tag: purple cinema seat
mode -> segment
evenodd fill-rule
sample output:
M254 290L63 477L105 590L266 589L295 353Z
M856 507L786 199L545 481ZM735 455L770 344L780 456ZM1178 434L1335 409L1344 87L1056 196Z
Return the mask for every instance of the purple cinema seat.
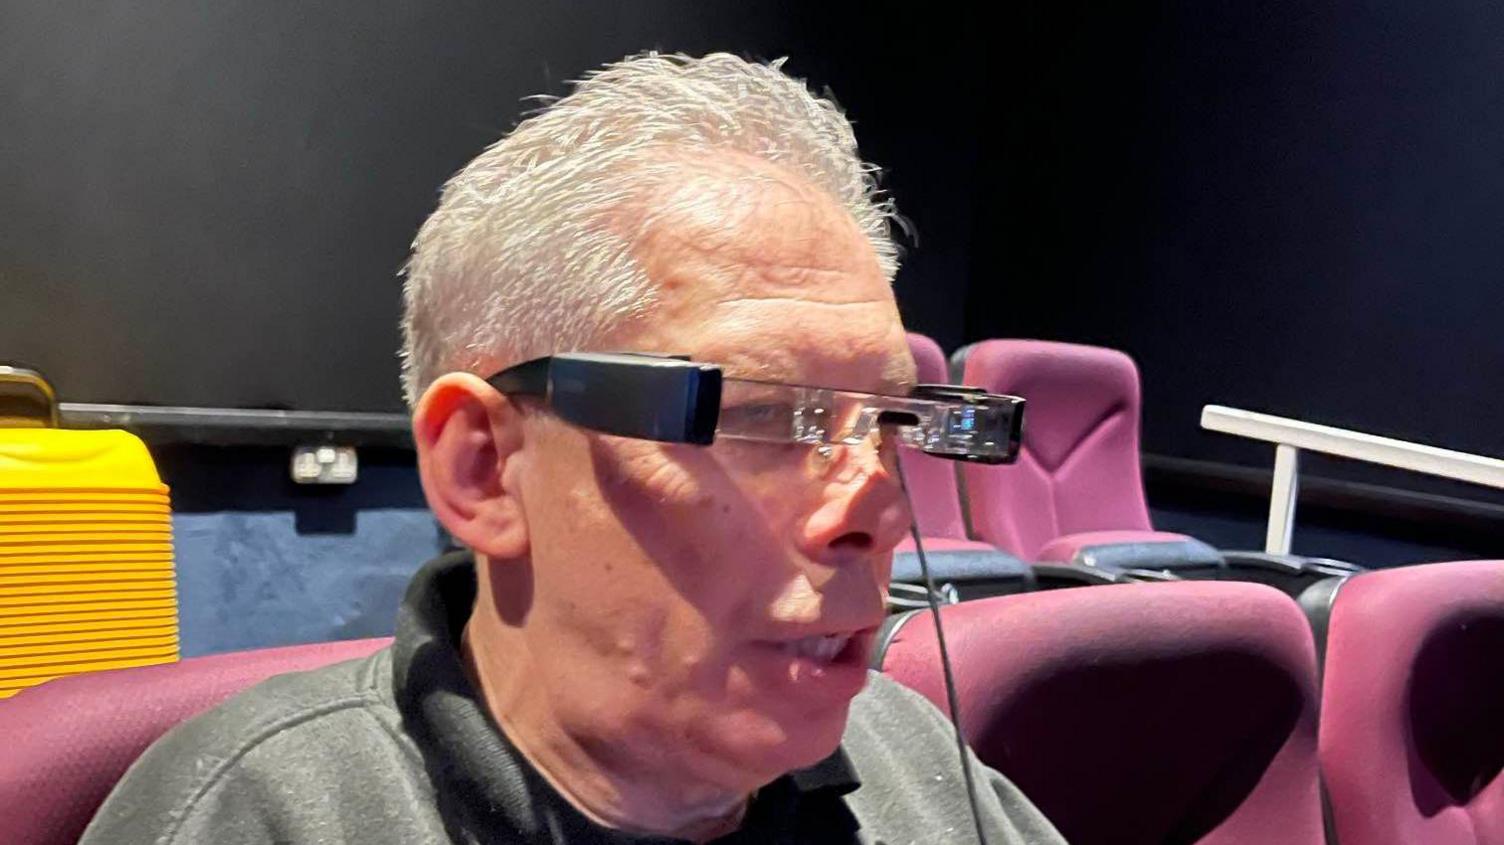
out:
M188 659L176 663L84 674L51 681L23 691L0 704L0 733L6 748L0 755L0 841L44 845L75 843L102 802L133 761L155 740L177 724L211 708L244 689L274 675L307 670L371 654L389 643L390 639L364 639L230 653Z
M1369 572L1351 577L1338 590L1329 621L1320 730L1320 756L1335 829L1341 845L1496 845L1504 842L1504 644L1504 560L1440 563Z
M956 462L930 456L913 449L903 448L900 457L908 484L916 522L927 551L985 551L994 548L988 544L968 539L962 512L956 474ZM934 340L924 335L910 332L908 338L909 348L915 360L919 384L945 384L950 382L944 353ZM906 539L899 548L900 552L913 550L912 540Z
M1074 563L1097 566L1217 570L1221 565L1220 555L1209 546L1184 535L1152 530L1144 493L1139 456L1140 397L1139 374L1133 361L1123 352L1092 346L1036 340L987 340L958 351L955 362L963 372L962 381L995 392L1023 396L1028 402L1020 457L1016 464L999 467L968 465L962 467L974 536L1027 560Z
M937 585L948 583L958 589L958 595L1013 593L1032 588L1033 580L1025 564L986 543L968 539L961 506L955 462L929 456L917 450L903 448L899 457L906 477L915 518ZM923 585L913 540L906 536L896 548L892 578L896 585L908 585L908 590L895 585L892 596L907 595L907 601L894 601L894 607L922 606L923 591L915 592ZM936 342L923 334L908 333L908 345L916 363L919 384L949 384L946 357Z
M1075 845L1146 845L1170 842L1230 845L1318 845L1324 840L1316 748L1315 648L1304 615L1289 597L1265 585L1209 581L1182 581L1158 584L1126 584L1107 589L1071 589L983 599L942 608L959 693L963 731L981 760L1011 778ZM883 671L947 710L933 622L927 610L906 615L878 659Z

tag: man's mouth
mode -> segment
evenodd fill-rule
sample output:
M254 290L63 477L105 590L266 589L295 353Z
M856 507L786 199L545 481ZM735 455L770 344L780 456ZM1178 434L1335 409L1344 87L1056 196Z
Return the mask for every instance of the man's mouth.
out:
M831 633L816 633L761 641L749 652L746 666L764 683L771 694L804 711L813 706L817 709L842 703L858 693L866 683L869 655L876 628L865 628L860 630L843 630Z
M786 654L807 658L822 664L829 664L848 648L854 638L851 634L834 634L811 636L784 642L780 646Z

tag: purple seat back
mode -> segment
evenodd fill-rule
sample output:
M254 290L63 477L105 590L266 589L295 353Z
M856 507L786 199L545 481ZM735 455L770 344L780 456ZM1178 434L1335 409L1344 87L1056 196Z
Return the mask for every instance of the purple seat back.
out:
M1504 561L1467 561L1368 572L1348 579L1337 593L1328 628L1321 725L1320 752L1335 828L1342 845L1421 843L1428 845L1504 844L1504 636Z
M1301 610L1286 596L1264 585L1223 582L1177 582L1059 590L976 600L943 608L947 640L956 674L964 733L981 759L1014 781L1075 845L1130 845L1171 842L1313 845L1323 842L1316 748L1315 656L1311 635ZM916 613L896 632L884 658L883 671L923 694L944 710L946 703L932 620L927 611Z
M0 764L0 840L38 845L76 843L92 816L128 767L151 743L174 726L273 675L310 669L372 654L391 640L368 639L269 649L192 658L177 663L85 674L56 680L25 690L0 705L0 734L6 746Z
M1091 531L1152 530L1142 484L1139 450L1140 394L1138 369L1125 353L1099 347L1035 340L988 340L958 352L964 360L963 382L995 392L1023 396L1027 402L1021 454L1016 464L998 467L965 464L963 470L973 536L1028 560L1034 560L1045 545L1059 536Z
M965 540L967 535L961 509L955 462L930 456L918 451L905 448L899 456L910 488L915 520L923 537ZM950 384L945 356L936 342L923 334L908 333L908 343L916 363L919 383Z

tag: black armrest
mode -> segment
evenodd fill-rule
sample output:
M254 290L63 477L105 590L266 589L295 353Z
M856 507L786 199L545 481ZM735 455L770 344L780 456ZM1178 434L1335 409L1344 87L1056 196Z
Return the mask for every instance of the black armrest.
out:
M1073 557L1071 563L1099 569L1123 571L1131 570L1163 572L1184 578L1201 579L1219 579L1225 567L1223 557L1216 549L1201 541L1187 538L1179 541L1114 543L1082 547Z
M971 599L1027 592L1035 588L1035 572L1028 564L1002 551L949 550L926 553L931 575L942 602ZM896 585L912 585L919 590L898 590L890 599L890 605L898 607L920 606L926 601L923 591L923 578L916 552L895 553L891 581Z
M1364 571L1362 567L1347 562L1323 558L1312 558L1296 555L1252 551L1224 550L1222 555L1227 567L1227 579L1248 581L1270 585L1292 596L1299 596L1302 592L1324 579L1345 577Z
M1120 571L1098 569L1072 564L1050 563L1037 563L1032 566L1036 590L1043 590L1124 583L1130 580Z

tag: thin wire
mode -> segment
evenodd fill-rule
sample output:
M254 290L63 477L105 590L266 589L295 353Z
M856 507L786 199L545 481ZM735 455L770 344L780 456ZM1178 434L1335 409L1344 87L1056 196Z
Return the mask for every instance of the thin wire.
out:
M959 700L942 624L936 589L927 562L914 513L913 504L901 460L895 460L900 485L911 515L910 528L920 566L926 594L934 622L950 713L958 750L965 786L979 845L988 845L980 816L976 787L969 761L970 756L961 728Z

